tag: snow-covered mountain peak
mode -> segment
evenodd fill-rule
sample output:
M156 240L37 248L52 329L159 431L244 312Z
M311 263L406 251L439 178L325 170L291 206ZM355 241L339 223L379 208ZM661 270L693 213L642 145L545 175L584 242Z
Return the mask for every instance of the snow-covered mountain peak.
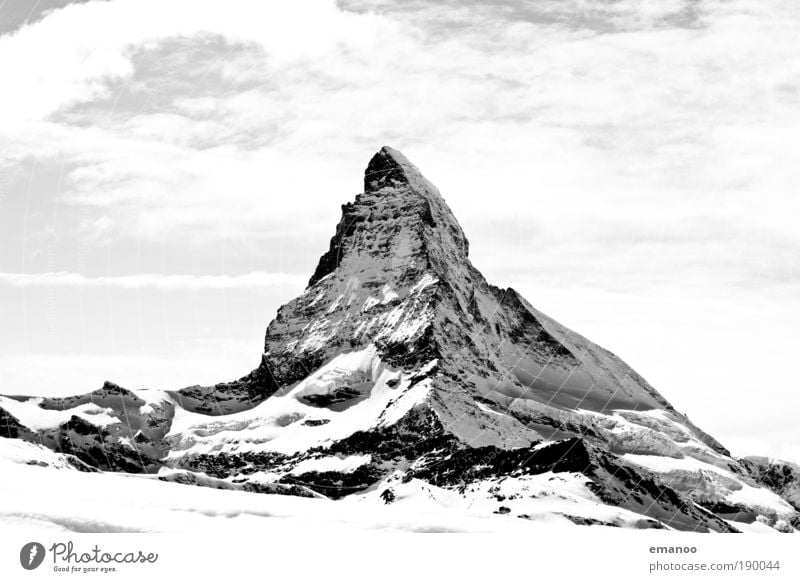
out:
M405 156L389 147L384 147L372 157L365 171L363 193L358 194L353 202L342 205L342 217L331 240L329 250L322 256L308 286L312 286L323 278L338 270L348 274L355 269L370 268L377 274L389 270L403 276L403 282L413 284L413 280L428 269L437 272L440 278L447 276L451 264L461 265L468 260L468 242L457 220L439 192Z
M378 191L387 186L397 185L399 183L405 183L417 185L427 181L417 167L413 164L400 152L388 146L383 146L370 160L365 171L364 182L364 192Z
M493 287L469 261L467 238L441 194L404 155L386 146L372 157L365 172L364 191L342 206L342 218L305 291L282 306L267 327L260 361L254 371L235 381L150 394L110 384L80 397L39 399L0 397L0 437L21 439L54 449L77 468L158 474L158 479L251 491L335 498L361 495L391 503L425 489L431 499L463 499L465 506L497 507L495 513L533 520L555 512L574 522L728 532L757 520L783 532L800 526L799 468L761 459L735 460L721 444L692 423L620 358L535 309L517 290Z

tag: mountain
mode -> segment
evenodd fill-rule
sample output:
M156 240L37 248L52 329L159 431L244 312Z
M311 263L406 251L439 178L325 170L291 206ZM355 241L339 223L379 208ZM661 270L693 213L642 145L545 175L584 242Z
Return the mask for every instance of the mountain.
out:
M183 483L255 492L415 506L421 496L438 504L510 518L649 528L728 532L770 528L789 532L799 528L797 467L755 459L737 460L715 439L701 430L618 357L539 312L514 289L493 287L470 262L468 239L438 190L401 153L385 146L368 161L362 194L343 206L341 219L303 294L281 307L267 328L261 362L253 372L233 382L174 391L130 390L108 383L95 392L68 398L0 397L0 436L24 440L56 452L64 469L118 471Z

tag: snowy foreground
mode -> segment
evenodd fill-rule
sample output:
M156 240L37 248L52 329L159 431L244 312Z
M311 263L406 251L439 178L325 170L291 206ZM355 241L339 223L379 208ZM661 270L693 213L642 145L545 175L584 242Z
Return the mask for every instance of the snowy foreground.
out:
M289 529L298 527L387 530L425 532L496 532L531 528L529 523L499 515L485 515L452 498L449 505L443 505L435 496L444 491L425 484L411 483L399 496L398 502L388 505L375 496L367 494L338 501L215 489L165 482L146 477L108 473L86 473L75 470L51 451L22 441L0 439L0 471L4 477L0 486L0 528L87 532L196 532L200 529L241 531L278 520ZM572 526L569 520L552 515L542 518L549 523ZM46 467L28 464L31 458L52 466Z
M625 510L604 505L596 500L575 475L544 474L500 483L497 489L509 495L516 490L537 494L537 499L521 499L522 506L507 503L513 510L506 514L490 512L496 505L495 497L486 491L474 491L470 498L416 480L396 486L397 500L388 506L375 492L352 496L338 501L207 488L161 481L154 477L109 473L87 473L76 470L59 454L31 443L0 438L0 472L4 477L0 485L0 529L23 531L98 533L133 532L241 532L252 528L277 527L290 530L305 528L340 530L371 530L421 532L525 532L539 524L562 528L579 527L562 515L579 513L599 521L635 522L640 516ZM744 530L753 532L776 532L768 526L755 521ZM526 518L519 519L522 509Z

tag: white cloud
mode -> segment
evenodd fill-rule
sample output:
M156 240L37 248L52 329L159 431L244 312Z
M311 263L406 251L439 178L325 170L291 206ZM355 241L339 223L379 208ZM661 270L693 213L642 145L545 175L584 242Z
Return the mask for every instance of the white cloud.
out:
M204 33L221 35L233 42L254 42L263 47L278 64L287 65L298 59L313 59L326 53L339 44L359 44L363 38L380 32L370 28L371 18L356 18L336 9L335 3L327 0L310 0L300 3L268 3L249 0L232 0L224 3L190 0L115 0L71 5L51 13L41 21L0 38L0 70L12 91L2 91L0 106L4 121L41 119L65 106L104 96L108 80L129 78L135 68L128 55L132 48L157 42L163 38L188 37Z
M169 232L212 238L236 234L253 237L296 216L297 201L316 209L336 191L337 203L349 195L369 154L386 141L403 148L424 168L440 174L444 193L463 200L460 216L497 214L514 205L527 220L542 220L527 202L532 197L547 207L551 222L582 230L586 221L604 222L636 206L663 212L694 210L699 216L718 215L723 196L733 219L794 233L794 224L769 207L791 202L799 170L788 158L800 145L796 63L798 10L752 12L749 3L621 2L546 3L506 13L481 4L443 9L421 2L420 9L372 15L345 12L327 1L292 7L246 3L234 6L203 2L117 2L68 7L2 41L0 56L31 51L38 64L5 94L14 118L36 103L31 94L59 100L41 111L72 110L74 124L35 123L8 126L5 140L15 156L49 156L76 168L67 176L65 202L113 212L117 235L159 237ZM246 49L209 55L188 63L203 74L170 69L170 78L206 78L217 70L219 84L202 95L167 86L165 110L118 108L141 52L158 51L161 42L180 35L199 38L210 33ZM84 64L99 47L128 64L124 67ZM670 26L670 17L685 10L692 12L692 27ZM47 86L50 66L57 66L67 87ZM101 31L73 34L100 19L108 25ZM610 23L613 34L595 34L592 25ZM73 68L57 62L53 54L74 56ZM489 190L495 202L489 208L476 202ZM90 111L74 104L95 102Z
M30 273L0 273L0 283L16 287L95 287L129 289L154 288L167 290L186 289L233 289L280 286L302 287L308 278L292 274L253 271L242 275L186 275L145 273L121 276L88 277L78 273L64 272Z
M100 388L106 380L130 388L176 389L197 384L209 385L238 378L248 373L259 364L259 346L229 340L182 346L178 349L163 349L161 353L145 354L96 354L78 351L60 354L46 353L6 354L0 355L0 366L3 394L19 394L29 396L61 396L81 394Z

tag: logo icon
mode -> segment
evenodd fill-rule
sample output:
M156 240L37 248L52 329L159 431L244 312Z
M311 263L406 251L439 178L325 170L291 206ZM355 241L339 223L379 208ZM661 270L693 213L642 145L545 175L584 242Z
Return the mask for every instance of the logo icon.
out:
M23 546L20 552L20 562L23 568L27 570L33 570L39 567L42 563L46 554L44 546L37 542L30 542Z

